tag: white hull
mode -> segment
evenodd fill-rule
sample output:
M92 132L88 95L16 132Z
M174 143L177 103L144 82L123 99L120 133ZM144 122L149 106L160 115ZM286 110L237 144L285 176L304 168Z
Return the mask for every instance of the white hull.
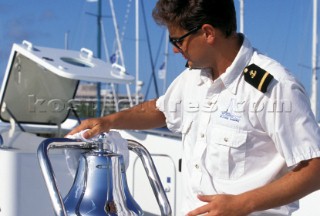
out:
M36 153L38 146L44 138L41 138L29 133L17 132L10 138L8 138L8 132L2 133L5 142L12 142L13 149L8 150L4 149L0 149L0 162L1 166L0 171L0 216L36 216L53 215L53 211L49 196L40 168ZM72 178L68 171L64 157L61 151L56 153L53 153L51 158L58 181L62 192L66 192L70 187L72 182Z

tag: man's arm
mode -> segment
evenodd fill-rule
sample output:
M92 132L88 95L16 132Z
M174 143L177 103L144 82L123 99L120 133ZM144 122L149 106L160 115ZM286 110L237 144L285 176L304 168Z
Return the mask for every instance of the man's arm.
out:
M136 105L131 108L99 118L93 118L82 121L81 125L80 125L67 134L70 135L76 133L86 129L90 129L84 134L84 138L89 138L102 132L107 132L111 129L148 129L160 127L165 126L165 117L163 113L157 109L156 104L156 99Z
M213 216L217 215L222 216L245 216L253 212L265 210L287 204L299 199L316 190L320 190L320 157L302 162L294 169L281 178L262 187L237 195L223 195L203 196L199 196L199 200L209 203L194 210L188 214L189 216L200 215L206 213Z
M266 186L259 189L248 192L243 194L244 199L249 198L251 205L252 209L256 211L268 209L275 207L284 205L295 201L303 197L316 190L320 190L320 158L317 158L302 162L290 172L278 180L275 181Z

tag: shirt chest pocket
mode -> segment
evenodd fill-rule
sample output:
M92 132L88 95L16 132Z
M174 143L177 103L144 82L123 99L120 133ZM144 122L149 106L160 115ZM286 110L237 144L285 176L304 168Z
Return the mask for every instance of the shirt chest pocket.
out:
M213 133L208 146L206 159L210 162L215 164L211 168L212 175L220 179L237 179L243 175L245 170L246 147L247 135L247 131L237 131L227 128L216 128Z

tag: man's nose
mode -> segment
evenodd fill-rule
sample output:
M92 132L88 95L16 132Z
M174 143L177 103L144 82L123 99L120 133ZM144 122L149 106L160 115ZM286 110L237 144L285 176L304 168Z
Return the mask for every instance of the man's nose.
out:
M182 51L175 46L172 47L174 48L172 48L174 53L180 53Z

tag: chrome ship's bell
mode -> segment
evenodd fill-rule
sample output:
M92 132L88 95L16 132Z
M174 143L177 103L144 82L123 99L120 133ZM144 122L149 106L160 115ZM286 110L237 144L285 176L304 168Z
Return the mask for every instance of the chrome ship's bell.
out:
M113 152L105 146L103 137L99 141L92 143L77 142L63 138L55 139L48 139L42 142L38 149L38 157L43 174L50 196L53 205L54 211L57 216L117 216L144 215L143 211L130 194L127 183L124 161L122 155ZM48 156L48 151L53 148L78 148L87 150L81 154L77 171L73 184L67 195L62 198L55 180L53 169ZM160 208L161 215L171 215L171 208L151 157L147 150L140 144L134 141L129 140L128 143L129 150L133 151L140 157L149 179L152 188Z

